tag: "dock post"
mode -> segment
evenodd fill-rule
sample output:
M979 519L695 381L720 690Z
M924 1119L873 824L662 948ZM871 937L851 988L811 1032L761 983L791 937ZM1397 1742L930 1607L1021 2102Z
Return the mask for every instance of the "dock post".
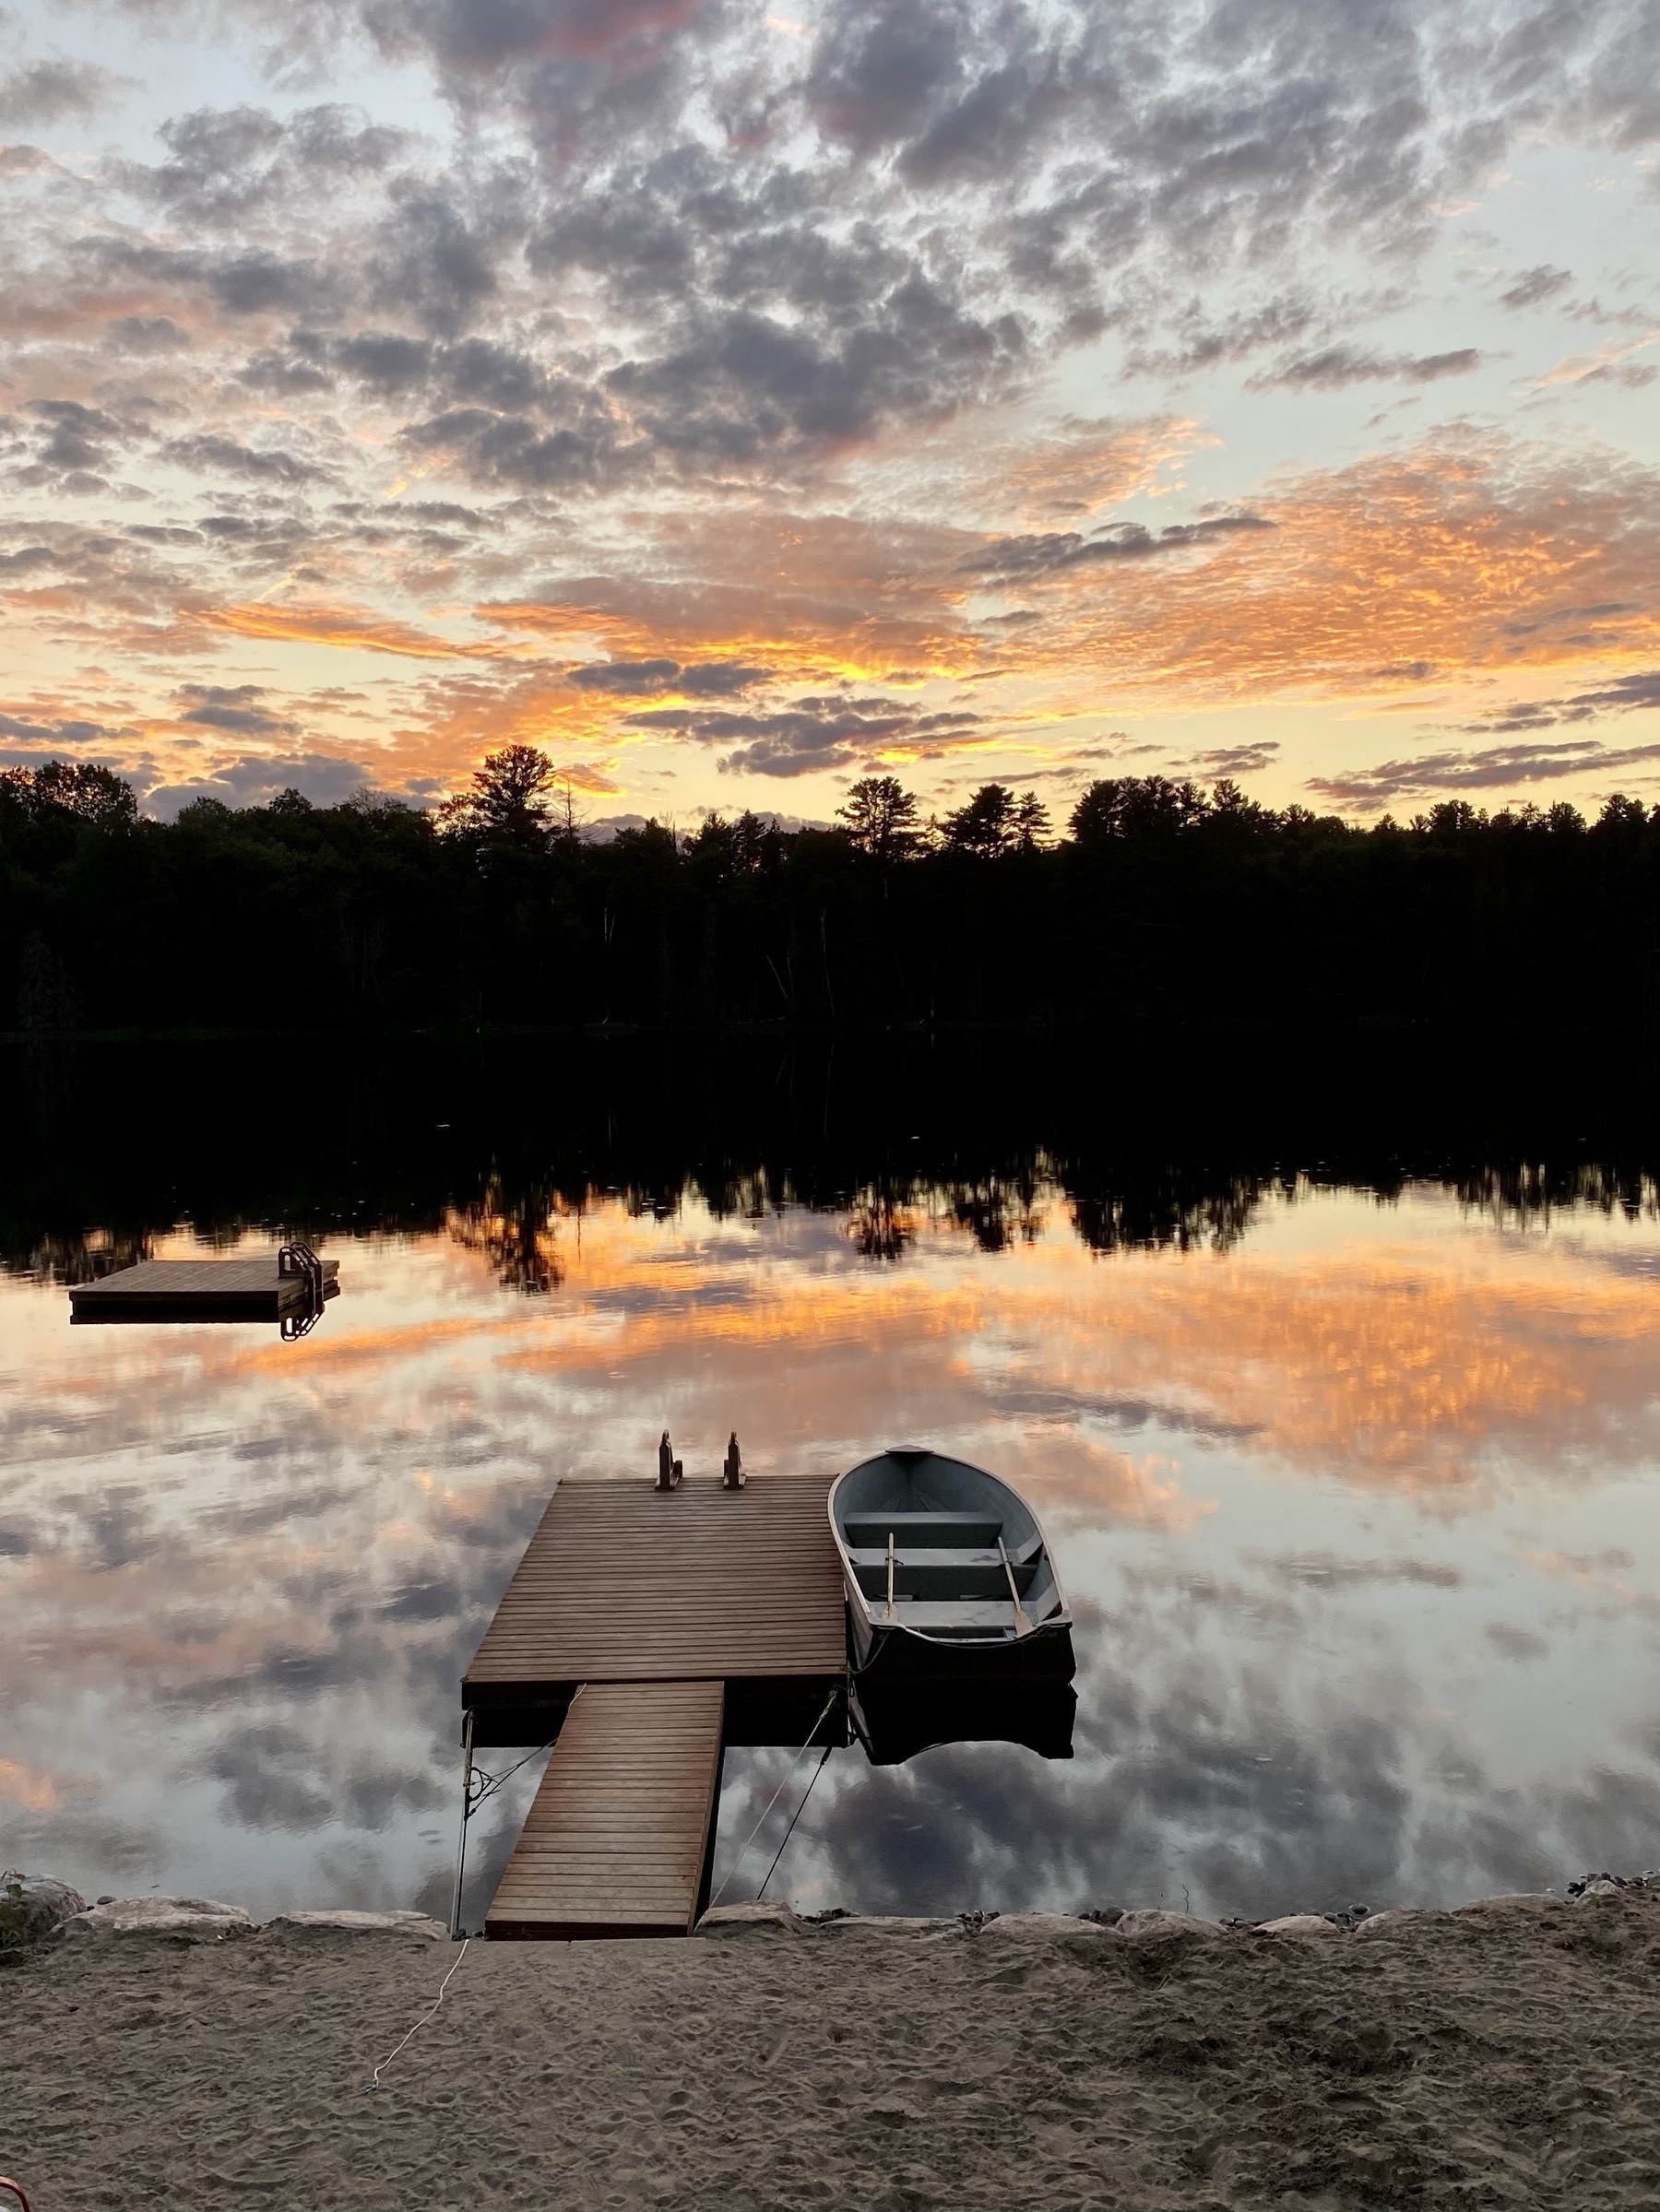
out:
M465 1710L463 1739L464 1749L463 1798L449 1932L452 1941L459 1936L467 1831L472 1805L474 1710L470 1706Z

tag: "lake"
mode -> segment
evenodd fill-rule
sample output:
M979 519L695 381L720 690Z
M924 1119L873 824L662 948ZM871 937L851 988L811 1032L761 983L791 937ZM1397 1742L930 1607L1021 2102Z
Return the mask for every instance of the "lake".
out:
M1214 1094L1203 1129L1163 1112L1174 1076L1123 1061L1045 1083L1042 1048L983 1061L751 1045L706 1051L642 1042L374 1059L303 1045L143 1055L113 1047L7 1071L0 1380L0 1857L99 1892L210 1894L265 1913L290 1903L447 1908L458 1803L458 1679L558 1475L650 1482L665 1425L690 1471L713 1473L733 1426L751 1471L836 1471L895 1440L924 1439L1014 1479L1043 1513L1078 1624L1076 1756L1050 1763L1010 1745L951 1745L879 1770L856 1745L831 1755L770 1887L802 1908L917 1911L1166 1904L1221 1914L1457 1901L1660 1860L1660 1224L1640 1145L1550 1125L1547 1167L1513 1130L1413 1122L1393 1151L1378 1135L1395 1109L1368 1079L1312 1119L1306 1092L1249 1099L1189 1068L1177 1087ZM65 1283L123 1258L273 1245L288 1224L339 1258L343 1293L302 1342L254 1326L70 1329ZM540 1768L532 1760L475 1825L466 1919L478 1925ZM788 1753L729 1753L715 1881L789 1764ZM725 1895L753 1895L811 1768L807 1760Z

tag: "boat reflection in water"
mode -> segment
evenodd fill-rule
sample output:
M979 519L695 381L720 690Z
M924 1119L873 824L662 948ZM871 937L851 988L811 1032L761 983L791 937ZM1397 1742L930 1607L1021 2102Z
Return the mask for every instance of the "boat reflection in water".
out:
M1034 1511L1008 1484L970 1464L924 1448L892 1448L839 1476L829 1492L828 1512L846 1581L851 1662L856 1680L898 1684L954 1682L988 1691L1041 1683L1069 1683L1075 1670L1071 1622L1049 1550Z
M1071 1758L1077 1696L1070 1683L1038 1683L1009 1690L944 1681L912 1685L855 1678L849 1698L849 1718L872 1766L898 1765L928 1749L956 1743L1007 1743L1024 1746L1048 1760Z

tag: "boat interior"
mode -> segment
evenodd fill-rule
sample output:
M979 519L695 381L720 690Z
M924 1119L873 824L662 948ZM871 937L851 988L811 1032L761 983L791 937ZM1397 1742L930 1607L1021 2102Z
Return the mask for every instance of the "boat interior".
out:
M851 1471L836 1488L836 1514L853 1575L873 1619L898 1624L934 1638L966 1641L1006 1639L1023 1635L1063 1611L1058 1582L1036 1520L1013 1490L981 1471L933 1452L895 1450Z

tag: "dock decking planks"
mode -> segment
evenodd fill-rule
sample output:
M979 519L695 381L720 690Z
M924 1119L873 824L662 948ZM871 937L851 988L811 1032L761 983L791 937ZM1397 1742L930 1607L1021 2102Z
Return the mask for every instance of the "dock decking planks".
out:
M812 1697L813 1685L840 1679L847 1659L841 1569L825 1511L829 1477L758 1476L738 1492L726 1492L716 1478L688 1478L674 1493L658 1493L647 1481L568 1480L557 1487L467 1673L462 1702L475 1710L480 1742L536 1742L539 1733L502 1734L515 1712L556 1709L580 1683L716 1679Z
M729 1493L716 1478L690 1479L665 1494L645 1480L568 1479L556 1488L469 1667L462 1690L477 1745L556 1742L544 1779L485 1923L492 1937L686 1934L695 1915L713 1833L720 1759L724 1745L845 1741L845 1715L832 1704L846 1683L846 1624L840 1563L826 1515L829 1477L765 1476Z
M509 1863L486 1917L485 1933L491 1938L575 1938L685 1935L699 1910L721 1759L725 1689L718 1680L595 1684L585 1687L574 1700Z
M79 1323L145 1319L278 1320L306 1307L308 1293L302 1275L279 1276L275 1250L249 1257L210 1260L146 1260L69 1290L72 1321ZM322 1261L326 1296L338 1291L338 1261Z

